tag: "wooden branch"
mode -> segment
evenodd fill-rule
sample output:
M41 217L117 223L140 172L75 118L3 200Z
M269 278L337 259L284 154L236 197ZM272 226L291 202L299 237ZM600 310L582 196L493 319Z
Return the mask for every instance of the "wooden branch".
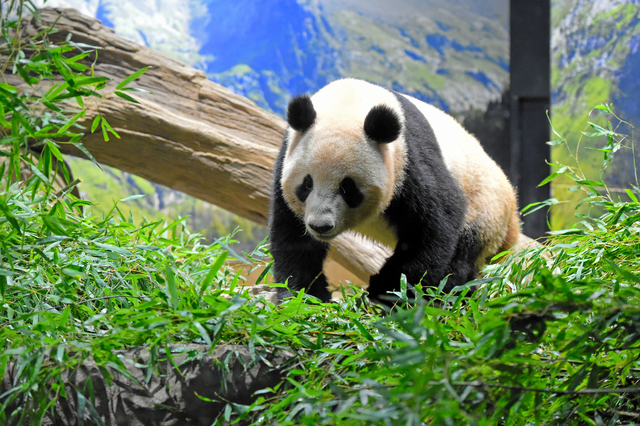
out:
M149 90L152 94L132 93L140 103L134 104L111 94L87 103L89 120L97 113L102 114L121 137L104 143L102 132L83 137L83 144L99 162L129 172L211 203L262 225L266 225L271 192L272 168L286 125L283 120L261 109L252 102L207 79L205 73L151 49L119 36L95 19L84 16L72 9L42 9L40 13L41 23L32 18L23 28L27 35L35 35L43 25L55 25L58 32L50 37L53 41L63 41L70 32L72 41L100 47L95 69L97 76L107 76L118 82L143 67L151 67L133 86ZM337 239L330 256L365 282L381 266L390 251L350 235L345 235ZM62 152L84 157L71 145L63 145ZM12 75L4 75L11 84ZM90 120L83 125L90 128Z

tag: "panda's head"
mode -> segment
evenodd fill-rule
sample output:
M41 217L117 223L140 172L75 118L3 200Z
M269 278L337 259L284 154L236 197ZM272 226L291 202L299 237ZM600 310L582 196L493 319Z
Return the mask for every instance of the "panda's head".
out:
M340 80L327 86L312 97L301 95L292 99L287 109L287 120L290 127L287 136L288 143L281 182L285 199L294 212L303 218L308 232L318 240L328 241L347 230L356 228L373 216L381 214L390 202L396 189L401 185L404 174L404 157L403 118L397 101L392 93L376 86L356 80Z

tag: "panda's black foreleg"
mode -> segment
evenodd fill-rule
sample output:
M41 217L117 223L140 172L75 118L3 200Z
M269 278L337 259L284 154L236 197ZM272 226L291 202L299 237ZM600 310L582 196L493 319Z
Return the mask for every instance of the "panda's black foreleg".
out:
M394 252L387 260L379 272L370 278L370 283L368 291L371 298L391 306L393 302L386 293L390 291L399 291L401 274L405 275L409 284L414 285L420 284L424 287L438 287L442 279L452 272L452 262L456 257L456 239L446 238L438 234L424 235L414 234L409 237L399 239ZM452 288L459 284L460 273L449 276L444 292L448 292Z
M401 274L405 274L407 278L408 283L414 285L420 283L424 286L437 286L438 281L435 277L440 276L444 276L444 265L438 263L436 259L442 258L427 247L420 247L415 244L409 244L400 240L397 245L393 255L389 257L383 266L377 274L370 277L369 286L367 290L371 299L379 302L388 306L392 306L394 302L394 296L386 294L389 292L400 291L400 284Z
M323 271L323 265L328 249L313 241L305 241L301 238L296 241L292 240L282 246L272 244L272 253L274 260L274 273L275 281L281 283L287 283L289 291L282 289L279 294L281 299L290 296L291 292L295 292L305 289L306 293L316 297L325 302L331 301L331 294L328 290L328 283Z
M447 244L441 239L439 244L424 244L424 242L433 240L427 237L407 241L399 240L393 255L389 258L378 273L370 278L370 283L368 291L371 298L389 306L394 303L386 293L390 291L399 291L401 274L405 274L409 284L415 285L419 283L424 287L438 287L444 278L448 277L443 289L444 293L450 293L452 289L476 278L478 272L475 266L475 262L480 252L480 247L475 232L471 229L463 229L460 233L457 240L449 240Z
M274 277L276 282L283 283L287 282L290 292L296 292L304 288L307 293L318 298L327 303L331 298L331 294L328 290L328 283L323 271L323 267L329 248L328 244L315 240L307 233L303 222L289 208L283 199L277 199L273 201L270 228L271 251L274 261ZM283 289L278 293L281 299L291 295L287 290ZM279 209L275 215L273 209Z

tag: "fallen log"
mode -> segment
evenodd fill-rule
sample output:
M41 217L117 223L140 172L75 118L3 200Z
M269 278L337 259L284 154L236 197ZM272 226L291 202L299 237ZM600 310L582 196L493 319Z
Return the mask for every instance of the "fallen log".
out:
M208 202L262 225L267 224L273 163L286 125L285 121L261 109L251 101L207 79L205 73L156 51L119 36L110 28L102 25L99 20L84 16L75 10L45 8L40 11L40 21L30 18L24 23L23 30L26 36L33 36L44 26L55 25L57 32L49 37L53 41L63 41L70 33L72 41L100 47L95 67L96 76L107 76L117 83L142 67L151 67L134 85L151 93L135 93L138 104L125 101L112 93L86 103L93 117L97 113L102 114L121 137L104 142L101 132L86 135L81 141L98 162L126 171ZM389 250L352 235L338 237L329 256L365 282L376 272L389 254ZM81 157L85 156L71 145L61 145L64 153ZM20 81L8 74L4 77L14 85Z

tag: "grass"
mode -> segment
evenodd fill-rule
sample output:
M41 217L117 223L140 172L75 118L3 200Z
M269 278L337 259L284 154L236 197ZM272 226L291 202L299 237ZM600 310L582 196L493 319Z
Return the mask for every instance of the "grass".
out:
M221 244L205 245L178 222L134 222L115 209L104 219L84 216L85 203L71 197L55 200L14 186L2 194L10 213L0 223L3 266L0 270L2 369L14 362L22 367L13 387L4 393L4 404L23 407L12 414L37 425L54 398L70 397L61 382L61 374L91 356L98 365L124 371L123 361L113 351L147 345L160 361L167 343L202 342L213 349L226 343L253 346L256 354L286 350L294 354L284 382L274 388L272 396L259 395L251 406L232 404L220 420L251 419L256 424L485 424L560 423L589 424L588 419L620 419L638 411L636 404L640 317L638 265L640 246L638 238L640 203L605 203L606 215L583 223L582 227L556 234L547 245L526 256L514 253L505 264L492 265L472 296L439 294L437 289L426 289L431 301L422 300L390 314L370 304L361 290L354 290L336 303L321 304L301 294L278 306L233 288L238 278L221 266L229 256ZM550 253L550 265L542 252ZM141 367L153 371L153 364Z

